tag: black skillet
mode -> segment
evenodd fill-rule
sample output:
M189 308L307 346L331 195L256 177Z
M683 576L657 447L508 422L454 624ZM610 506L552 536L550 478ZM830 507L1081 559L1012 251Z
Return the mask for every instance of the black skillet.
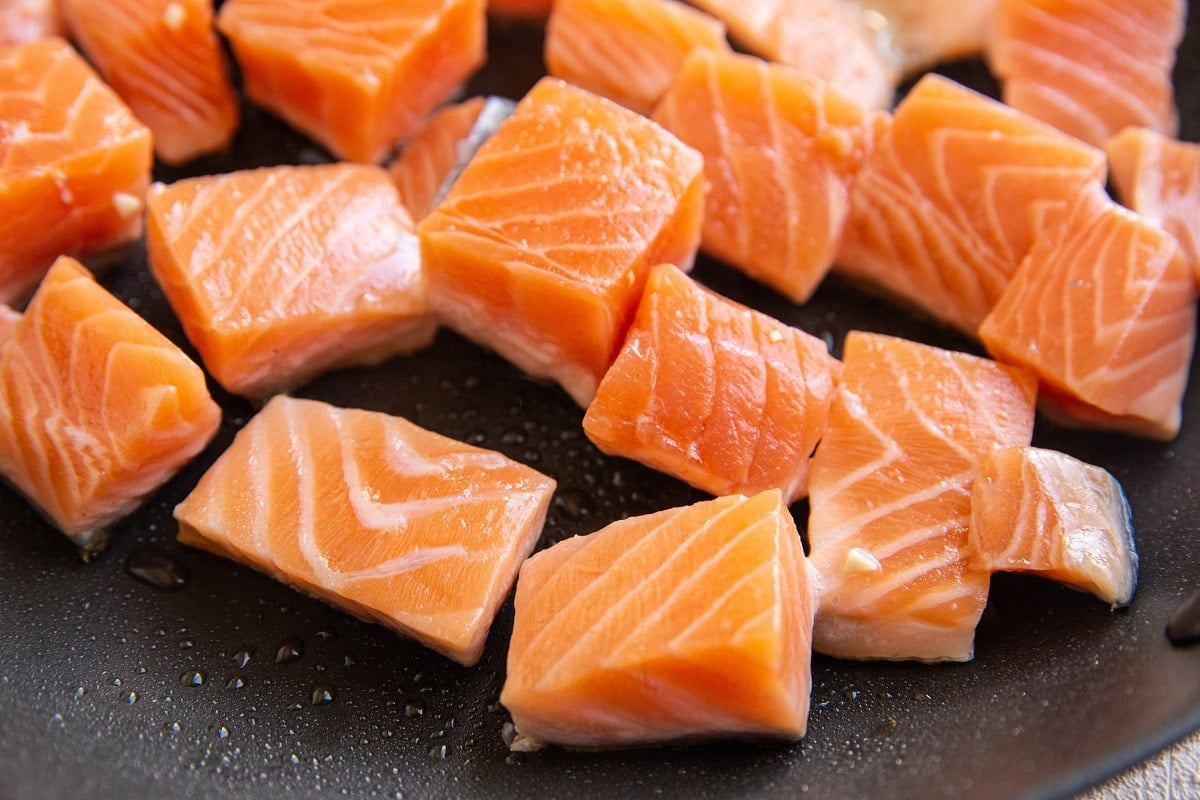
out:
M976 660L964 665L862 664L815 658L810 733L799 745L729 744L597 754L508 754L502 736L507 714L498 706L512 605L499 614L481 664L467 670L375 626L356 621L244 567L175 545L171 510L253 410L245 402L219 394L226 421L211 448L121 526L109 550L88 565L14 493L0 490L0 798L326 797L397 798L662 797L695 798L896 797L1048 798L1069 796L1200 727L1200 647L1173 647L1162 632L1170 614L1200 581L1197 540L1200 535L1200 387L1191 387L1180 438L1167 444L1061 430L1039 419L1035 441L1102 465L1119 477L1131 499L1141 557L1141 582L1132 608L1115 613L1090 597L1029 578L998 576L978 632ZM498 358L444 331L431 349L373 370L347 370L316 381L298 394L403 415L430 429L499 450L544 470L560 481L542 544L595 529L616 518L701 499L699 493L637 465L600 455L581 434L581 413L557 387L529 380ZM831 279L800 309L719 265L701 258L694 275L717 290L826 338L838 348L846 330L862 327L972 351L976 347ZM270 117L249 108L232 156L196 163L191 173L325 157ZM493 28L491 61L469 90L517 97L541 72L537 31ZM179 343L185 340L138 252L104 278L106 285ZM1184 138L1200 137L1200 24L1193 13L1177 72ZM947 72L985 90L993 87L980 64L957 64ZM168 573L156 573L166 592L132 576L165 556Z

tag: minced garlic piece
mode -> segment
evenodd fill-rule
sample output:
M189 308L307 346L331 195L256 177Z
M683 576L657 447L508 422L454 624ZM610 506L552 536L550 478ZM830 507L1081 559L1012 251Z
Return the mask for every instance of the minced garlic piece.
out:
M843 567L843 572L847 574L856 574L881 571L882 567L878 559L869 552L861 548L854 547L849 549Z
M165 8L162 14L162 20L167 27L173 31L177 31L181 29L186 21L187 17L187 10L181 3L175 2L171 2Z
M135 195L123 192L115 192L112 197L113 205L121 219L128 219L141 211L142 207L142 200Z

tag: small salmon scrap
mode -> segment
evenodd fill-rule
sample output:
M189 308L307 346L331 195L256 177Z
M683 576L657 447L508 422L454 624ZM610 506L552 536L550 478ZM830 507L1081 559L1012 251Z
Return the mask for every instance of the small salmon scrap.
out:
M431 343L437 324L428 306L414 227L385 168L344 162L321 165L271 167L186 179L169 185L155 184L149 192L147 215L148 265L210 373L228 391L257 401L299 386L325 371L348 366L374 365L390 357L410 353Z
M616 101L647 116L674 81L681 65L689 53L696 49L728 51L725 27L719 20L676 0L557 0L547 24L544 57L548 73Z
M1107 471L1058 451L1020 446L996 449L984 459L972 491L969 543L972 567L992 572L1005 571L1040 575L1094 595L1114 608L1127 606L1133 598L1137 581L1138 559L1129 505L1119 482Z
M0 46L25 43L52 36L62 37L66 34L56 0L5 0L0 6Z
M1040 376L1042 410L1064 424L1113 430L1165 440L1173 439L1181 426L1183 397L1190 367L1196 327L1196 293L1192 273L1173 237L1110 200L1099 183L1091 184L1063 216L1063 222L1038 241L979 330L979 336L995 359L1021 365Z
M0 49L0 242L0 302L24 302L59 254L82 258L97 268L141 234L144 199L153 161L151 133L68 43L53 37Z
M105 547L114 527L204 448L215 434L222 414L208 392L203 370L173 343L99 285L82 265L67 256L55 261L0 351L0 472L88 557Z
M701 246L704 251L801 304L811 296L832 265L848 214L850 190L870 151L874 127L868 115L830 85L802 73L749 56L696 50L685 61L674 84L654 111L653 118L703 154L707 191Z
M806 731L811 688L811 640L813 605L810 573L794 522L777 490L750 497L734 495L619 521L599 531L563 541L532 556L521 569L515 596L516 611L501 702L510 712L518 735L512 749L531 750L550 743L575 748L605 748L726 738L801 738Z
M885 50L897 60L901 74L913 75L943 62L978 56L985 50L997 0L853 0L869 15L873 29L878 30L886 42Z
M1176 140L1147 129L1134 127L1126 129L1105 144L1109 162L1109 174L1117 196L1124 204L1144 218L1161 226L1177 240L1200 288L1200 144Z
M226 149L239 125L238 105L222 48L213 29L213 0L60 0L61 7L72 35L112 87L151 130L156 154L166 164L182 164L200 156Z
M878 116L874 148L854 184L849 215L834 270L871 285L972 337L1051 217L1071 203L1090 181L1103 180L1106 165L1103 152L947 78L932 73L921 78L897 108L890 124Z
M555 379L577 403L585 407L619 349L651 267L664 262L690 270L699 242L704 190L702 156L660 126L622 106L551 76L540 80L466 166L441 204L418 225L422 264L429 281L430 302L443 323L535 376Z
M1121 2L1090 0L997 0L988 61L1001 82L1001 95L1006 103L1099 148L1128 125L1143 127L1174 137L1178 124L1172 79L1177 50L1185 30L1187 0L1125 0Z
M174 512L179 528L178 540L249 565L363 619L378 622L468 667L479 660L497 610L509 593L520 565L538 541L555 483L552 479L499 453L473 447L423 429L402 418L375 411L338 408L325 403L279 395L270 401L250 420Z
M1033 375L1017 367L880 334L853 331L845 337L842 380L830 411L829 426L813 458L809 481L811 563L818 573L818 612L813 632L816 651L841 658L967 661L973 657L975 628L986 604L990 573L972 566L968 544L972 486L983 460L994 446L1029 444L1032 436L1037 382Z
M851 0L693 0L692 4L724 22L733 38L750 52L768 60L785 64L824 80L864 109L890 108L899 79L896 62L882 47L880 34L872 25L874 18L868 16Z
M396 144L413 132L425 115L446 100L485 62L485 0L421 0L417 2L363 2L359 0L226 0L218 13L217 28L227 37L243 74L245 91L251 100L276 114L341 159L370 163L382 162Z
M582 421L586 436L603 451L637 460L713 494L755 494L775 487L789 503L805 495L810 456L824 432L841 367L822 340L711 292L671 265L659 265L652 271L621 353L603 379Z

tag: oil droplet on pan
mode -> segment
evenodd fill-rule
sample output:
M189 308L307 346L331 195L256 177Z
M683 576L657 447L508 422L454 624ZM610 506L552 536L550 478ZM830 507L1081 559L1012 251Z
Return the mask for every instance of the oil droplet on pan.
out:
M172 555L158 548L147 546L143 546L134 549L128 556L126 570L134 578L161 591L172 592L178 591L186 587L190 580L190 572L184 564Z

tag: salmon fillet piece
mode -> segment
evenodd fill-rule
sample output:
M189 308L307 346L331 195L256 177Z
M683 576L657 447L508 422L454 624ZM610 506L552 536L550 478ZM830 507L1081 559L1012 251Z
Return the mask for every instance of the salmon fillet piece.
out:
M79 262L63 256L50 268L23 314L12 325L7 341L0 350L0 473L80 549L85 558L105 547L114 525L140 506L145 498L169 480L213 439L222 415L209 393L203 372L184 352L101 286Z
M239 126L239 109L222 48L213 29L213 0L60 0L60 6L72 35L109 84L152 131L155 154L166 164L182 164L199 156L225 150Z
M150 268L209 372L228 391L257 401L301 385L321 373L346 366L369 365L422 348L432 342L437 322L428 308L414 226L386 170L379 166L340 163L323 165L270 167L188 179L151 187L147 212L147 248Z
M584 433L604 452L638 460L712 494L756 494L774 487L789 503L805 494L809 459L825 428L841 365L829 353L824 341L709 291L671 265L660 265L652 271L621 353L603 378L583 420Z
M1173 237L1110 200L1099 183L1093 183L1074 203L1060 225L1037 242L992 311L979 327L979 337L996 359L1021 365L1040 376L1042 409L1063 424L1111 429L1168 441L1178 433L1195 336L1196 296L1192 272Z
M851 659L969 660L973 655L975 628L986 603L990 574L971 565L968 543L972 486L983 459L995 446L1030 444L1033 428L1037 380L1021 368L880 334L852 331L845 339L842 380L830 411L829 426L813 458L809 481L811 562L818 575L818 610L813 634L816 652Z
M63 37L66 33L56 0L6 0L0 7L0 46L26 43L53 36Z
M1001 82L1002 98L1012 106L1099 148L1127 126L1146 127L1174 137L1178 127L1172 78L1177 49L1183 37L1188 3L1182 0L997 0L988 61Z
M613 102L550 76L539 81L468 163L441 204L418 225L422 263L428 277L431 304L444 324L504 357L532 375L556 380L578 404L585 407L620 347L651 267L663 262L690 269L698 246L703 209L702 156L658 125Z
M205 549L246 564L363 619L379 623L469 667L479 660L497 610L509 593L519 567L538 541L555 481L496 452L476 448L423 429L402 418L374 411L338 408L322 402L279 396L272 398L241 431L174 512L181 543Z
M485 0L411 0L401 3L366 0L227 0L218 12L217 27L228 39L241 70L247 96L326 148L336 159L380 163L397 143L411 134L426 114L448 99L485 61L486 17Z
M813 605L809 572L795 524L777 490L750 497L734 495L617 522L597 532L568 539L532 556L522 567L516 588L516 613L501 701L510 712L519 735L514 749L532 749L547 743L580 748L616 747L730 737L800 738L805 734L811 688L810 645Z
M878 116L874 148L853 187L850 212L834 267L839 273L877 288L928 315L972 337L1051 217L1069 205L1088 183L1105 177L1104 153L945 77L930 73L921 78L897 108L890 124Z
M655 110L653 118L703 154L707 190L701 247L704 251L801 304L808 299L830 269L848 216L850 190L870 151L874 127L861 108L840 94L835 88L802 73L747 56L696 49L684 62L676 81Z
M675 0L557 0L547 23L544 56L548 73L618 102L647 116L674 81L685 58L695 49L725 51L729 49L724 24L715 18Z
M1108 471L1057 451L1030 447L997 448L984 459L972 491L970 536L971 566L976 569L1036 574L1093 594L1115 608L1129 605L1136 589L1138 560L1129 505L1120 484Z
M59 38L48 38L0 49L0 242L0 302L24 302L58 255L71 255L97 267L141 234L143 204L153 161L151 133L71 46Z
M1130 127L1106 142L1105 148L1108 155L1110 180L1119 199L1128 207L1144 218L1159 225L1176 238L1200 288L1200 143L1179 141L1145 128Z

